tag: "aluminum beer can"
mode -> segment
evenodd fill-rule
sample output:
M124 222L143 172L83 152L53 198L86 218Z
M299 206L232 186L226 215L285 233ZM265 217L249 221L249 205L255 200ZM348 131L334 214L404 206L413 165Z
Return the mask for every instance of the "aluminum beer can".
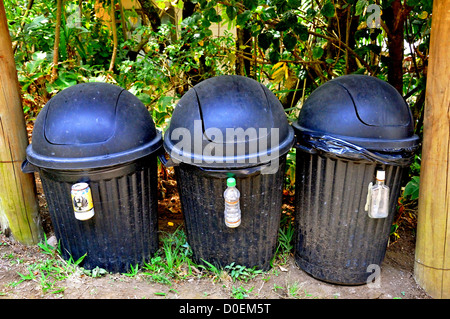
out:
M94 210L91 189L87 183L81 182L83 183L77 183L71 186L71 194L73 207L76 219L81 220L88 220L94 216Z

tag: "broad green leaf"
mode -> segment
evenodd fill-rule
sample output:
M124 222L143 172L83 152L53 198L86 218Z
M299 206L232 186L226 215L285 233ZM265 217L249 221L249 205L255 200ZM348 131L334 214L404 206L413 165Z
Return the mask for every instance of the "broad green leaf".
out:
M210 8L210 9L206 11L205 15L208 19L209 21L214 22L216 23L221 21L221 16L217 14L215 8Z
M308 8L306 12L306 16L310 18L315 16L317 14L316 10L312 9L313 8Z
M355 15L358 16L362 14L364 10L368 5L369 4L368 0L358 0L355 7Z
M228 17L230 20L234 20L234 18L236 18L238 11L236 7L232 6L227 6L226 11L226 13Z
M273 34L269 32L264 32L258 35L258 44L261 49L265 50L269 48L272 42L273 38Z
M287 51L291 51L294 49L297 42L297 38L289 33L284 36L283 41L285 48Z
M267 21L276 17L276 15L277 15L275 10L274 7L268 7L264 9L261 14L261 18L263 21Z
M250 10L255 10L258 5L258 0L243 0L243 3L246 8Z
M332 2L330 1L329 1L325 3L321 10L322 15L329 18L333 17L335 14L335 8Z
M280 54L278 50L276 49L272 49L269 54L269 59L272 64L273 62L273 64L278 62L280 58Z
M324 52L324 50L320 47L314 47L313 52L313 56L316 60L317 59L321 58Z
M35 73L41 64L45 61L46 57L46 53L41 51L39 51L34 53L33 53L31 61L27 62L26 65L26 69L28 73Z
M297 24L293 26L293 29L294 33L298 35L300 40L303 41L307 41L308 39L308 28L305 26L301 24Z
M295 9L301 6L301 0L287 0L288 5L293 9Z
M405 188L403 196L406 198L408 197L412 200L414 200L418 198L419 196L419 191L420 177L418 176L413 176L410 182L409 181L405 187Z
M24 30L26 32L29 30L40 28L48 22L48 20L44 15L40 15L36 17L31 21L31 22L25 25Z
M236 23L240 26L244 26L251 17L252 16L252 12L249 10L247 10L242 13L238 15L237 14L237 19Z
M275 26L275 30L280 31L284 31L289 29L290 26L284 19L282 20Z

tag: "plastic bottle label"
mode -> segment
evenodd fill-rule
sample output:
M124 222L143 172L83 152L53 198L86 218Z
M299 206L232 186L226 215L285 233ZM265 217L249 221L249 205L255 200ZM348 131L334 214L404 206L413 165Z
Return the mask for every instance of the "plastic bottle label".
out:
M227 188L224 193L225 205L224 217L225 225L230 228L235 228L239 226L241 222L241 214L239 201L240 195L239 191L235 188L236 182L234 178L227 178Z

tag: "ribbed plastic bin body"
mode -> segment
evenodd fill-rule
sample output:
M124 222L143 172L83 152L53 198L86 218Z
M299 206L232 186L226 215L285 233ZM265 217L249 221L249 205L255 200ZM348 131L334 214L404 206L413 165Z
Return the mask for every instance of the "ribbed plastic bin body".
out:
M204 265L203 259L221 268L232 263L250 268L255 267L268 271L276 249L282 201L283 180L285 164L285 155L280 160L279 170L274 174L262 174L258 168L255 172L229 171L236 176L237 186L241 193L240 203L242 214L242 221L239 227L231 229L226 226L224 220L224 205L223 196L226 186L227 173L222 172L206 171L192 165L182 164L175 168L187 235L188 241L194 253L194 261Z
M158 249L157 198L157 168L156 158L152 156L132 163L110 168L106 170L93 170L85 172L70 171L40 170L40 175L56 237L59 239L62 256L67 260L71 257L75 260L85 255L82 265L87 269L102 268L112 272L128 272L130 268L149 260ZM84 221L75 219L70 194L72 185L80 181L87 182L90 186L92 192L95 214L91 219Z
M297 230L295 240L295 260L299 267L319 279L338 284L365 284L368 278L383 261L388 241L392 223L396 210L397 200L400 195L401 182L405 169L398 166L381 165L369 162L354 162L307 153L297 150L297 156L295 202L297 208L295 218L295 226ZM375 179L376 170L386 170L386 183L391 189L389 217L377 219L368 218L365 209L367 193L367 185Z
M255 80L239 76L230 75L208 79L198 84L185 94L175 108L170 125L165 134L164 147L170 158L170 162L164 165L174 165L188 240L196 262L204 264L210 263L222 268L233 263L251 268L268 269L275 252L281 214L281 203L286 154L294 143L293 129L289 125L281 104L274 94ZM239 226L230 229L225 223L224 216L225 205L224 192L227 187L227 180L234 176L240 195L241 222Z
M318 88L311 94L302 107L297 122L293 123L297 138L296 149L296 190L295 235L295 260L298 266L314 277L327 282L346 285L357 285L364 284L380 275L381 265L385 255L391 227L396 211L398 199L401 195L401 188L408 167L418 146L418 138L414 133L414 125L409 107L398 92L391 86L385 82L373 77L360 75L347 75L329 81ZM381 218L375 218L369 214L369 189L377 183L377 176L385 175L385 183L389 188L388 214Z
M143 104L129 92L117 86L104 83L84 83L65 89L53 97L39 113L34 126L32 142L27 149L27 160L23 163L22 170L26 173L35 172L39 173L56 237L60 244L63 258L77 260L85 255L80 265L87 269L98 267L113 272L127 272L133 266L151 258L158 248L157 217L157 154L162 145L161 134L156 131L152 118ZM81 185L88 186L90 196L85 196L71 187ZM79 205L86 208L93 207L88 216L79 214Z

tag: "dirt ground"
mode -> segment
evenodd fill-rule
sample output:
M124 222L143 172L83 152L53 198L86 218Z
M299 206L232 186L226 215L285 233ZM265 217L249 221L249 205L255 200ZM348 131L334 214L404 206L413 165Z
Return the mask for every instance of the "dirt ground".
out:
M403 299L431 299L417 284L413 277L413 238L405 233L395 245L389 248L381 270L381 282L379 287L359 286L342 286L330 284L314 279L296 266L291 257L285 265L279 265L266 273L246 282L238 281L234 282L229 278L225 277L217 281L207 276L174 282L170 285L156 283L149 280L148 276L138 275L132 278L121 274L110 274L96 278L90 277L78 272L59 283L58 287L65 287L64 292L58 294L44 293L38 279L30 281L25 281L14 287L10 287L10 283L20 281L19 273L26 274L28 265L38 260L48 258L37 246L27 247L20 244L10 242L5 236L0 235L0 299L158 299L228 299L233 298L232 291L241 287L250 292L247 298L252 299ZM20 265L4 257L11 254L15 256L14 260L21 260Z
M22 279L18 273L27 274L27 266L50 257L37 246L26 246L13 242L3 234L0 234L0 299L175 299L231 299L240 296L248 300L273 299L432 299L416 283L413 276L414 252L415 243L414 230L406 224L397 231L399 238L388 247L385 259L381 267L381 280L378 286L363 285L359 286L343 286L326 283L315 279L297 267L291 255L284 264L279 262L270 270L248 281L234 281L226 274L218 280L202 272L185 280L173 281L170 285L153 282L149 277L141 274L131 277L120 274L107 274L101 277L93 278L78 271L58 283L58 287L65 287L64 292L55 294L44 292L38 278L24 281L17 285L10 285ZM166 176L160 176L159 224L162 231L173 231L178 227L184 225L175 182L166 172L159 172ZM46 206L45 198L37 177L38 195L42 222L48 239L52 234L52 227ZM292 204L292 196L285 196L285 208ZM239 295L239 291L245 293Z

